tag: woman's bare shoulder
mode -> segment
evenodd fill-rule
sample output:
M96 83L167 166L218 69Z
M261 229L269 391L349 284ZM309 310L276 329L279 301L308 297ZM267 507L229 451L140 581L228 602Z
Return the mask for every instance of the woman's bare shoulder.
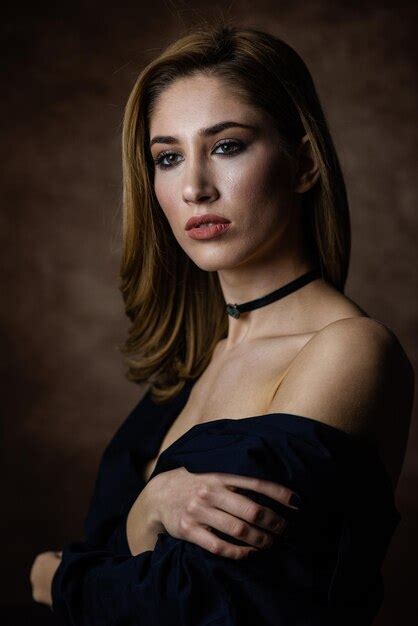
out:
M409 397L409 405L413 396L414 376L412 365L394 332L381 322L367 316L356 316L335 320L316 333L296 357L273 400L270 411L280 411L305 415L351 432L372 431L377 427L377 421L391 419L398 395Z
M378 445L381 456L395 488L402 469L408 439L414 395L415 377L411 362L393 330L381 322L365 315L337 320L327 325L315 334L296 357L272 401L269 412L285 412L304 416L325 423L349 433L364 436Z

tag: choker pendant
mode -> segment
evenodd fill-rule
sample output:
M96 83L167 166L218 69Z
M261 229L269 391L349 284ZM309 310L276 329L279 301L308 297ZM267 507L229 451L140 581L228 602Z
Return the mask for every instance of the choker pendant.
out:
M242 313L259 308L277 300L295 291L310 282L322 276L319 265L299 277L266 295L248 302L240 304L236 303L235 304L227 303L226 308L227 312L230 316L238 319Z

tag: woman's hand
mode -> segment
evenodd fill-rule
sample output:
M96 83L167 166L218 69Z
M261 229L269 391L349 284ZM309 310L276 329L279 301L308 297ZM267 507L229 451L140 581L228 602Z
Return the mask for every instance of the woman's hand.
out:
M258 548L268 547L273 543L274 535L282 533L287 521L270 509L255 502L249 497L235 493L241 488L259 492L293 509L298 508L290 505L291 490L277 483L261 479L223 473L192 473L181 467L156 475L147 485L148 519L153 519L155 524L160 523L161 533L164 528L172 536L194 543L215 554L235 559L243 558ZM235 538L242 540L254 548L234 545L218 537L208 529L216 529Z
M32 597L34 601L52 606L51 585L53 577L61 561L62 551L47 551L37 555L32 565L30 573L30 579L32 587Z

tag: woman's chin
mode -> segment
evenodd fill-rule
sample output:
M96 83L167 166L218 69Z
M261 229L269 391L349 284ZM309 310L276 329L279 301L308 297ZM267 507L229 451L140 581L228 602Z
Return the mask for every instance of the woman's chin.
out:
M217 258L204 259L200 258L202 257L196 258L191 257L191 259L202 271L209 272L213 272L225 270L234 269L237 265L236 259L231 260L230 254L228 259L224 258L223 259L224 255L217 255Z

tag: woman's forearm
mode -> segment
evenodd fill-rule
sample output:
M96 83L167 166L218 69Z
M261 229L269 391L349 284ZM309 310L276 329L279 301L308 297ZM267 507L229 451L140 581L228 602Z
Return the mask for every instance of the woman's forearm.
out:
M135 556L147 550L153 550L157 541L158 534L165 531L165 528L158 518L158 507L156 506L155 497L156 489L151 490L146 488L150 483L149 482L141 492L131 508L127 517L126 524L126 536L131 553Z

